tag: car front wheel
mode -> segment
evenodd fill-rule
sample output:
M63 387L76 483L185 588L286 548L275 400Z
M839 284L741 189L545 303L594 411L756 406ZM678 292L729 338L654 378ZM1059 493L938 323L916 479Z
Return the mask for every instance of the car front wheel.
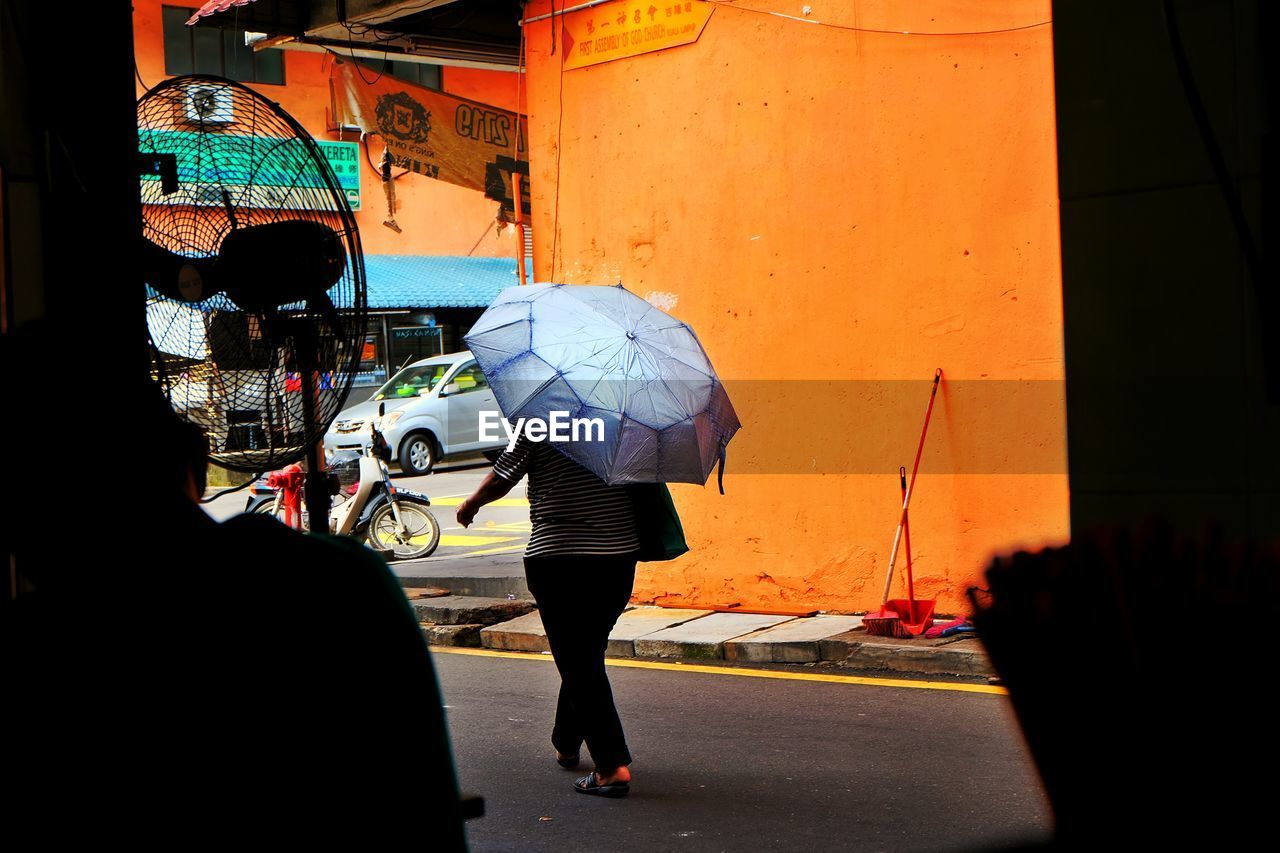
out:
M431 471L437 459L435 444L429 434L418 433L407 436L400 445L398 456L399 465L404 473L415 476L427 474Z

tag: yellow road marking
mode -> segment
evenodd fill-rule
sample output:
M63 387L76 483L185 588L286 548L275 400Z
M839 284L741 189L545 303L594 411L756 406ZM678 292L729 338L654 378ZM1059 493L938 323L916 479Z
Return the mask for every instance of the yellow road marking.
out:
M381 544L388 548L401 544L394 533L383 533L375 536ZM409 536L405 544L421 545L429 541L429 535L425 534Z
M819 673L764 670L616 658L606 658L606 664L610 666L783 680L835 683L870 686L1001 695L1007 695L1007 690L999 686L900 679L879 678ZM454 647L432 646L432 653L450 654L552 662L551 656L546 654L501 651L495 650Z
M486 504L486 507L528 507L529 503L527 498L514 497L507 497L498 499ZM467 498L456 496L448 497L431 498L431 504L433 507L438 506L445 507L458 506Z
M523 542L513 545L473 551L467 551L457 556L467 556L486 555L511 552L525 549L525 542Z
M440 538L440 546L466 546L470 545L481 546L513 541L514 537L508 536L491 536L457 535L444 534Z
M467 530L479 534L487 534L497 532L526 532L531 531L531 522L515 522L499 524L492 522L467 528L457 525L441 528L445 531L458 531Z

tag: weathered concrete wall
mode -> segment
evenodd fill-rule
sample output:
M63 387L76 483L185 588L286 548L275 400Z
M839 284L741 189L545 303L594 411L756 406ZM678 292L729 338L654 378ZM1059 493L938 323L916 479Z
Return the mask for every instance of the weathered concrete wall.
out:
M911 465L933 370L945 371L911 515L919 594L938 598L940 610L959 610L992 551L1065 539L1068 523L1054 106L1050 27L971 35L1048 21L1048 2L815 2L808 19L865 31L806 24L721 4L695 44L562 73L563 41L546 20L527 27L536 279L577 283L616 283L654 297L695 328L733 394L746 428L730 447L726 497L711 488L674 487L694 552L675 563L642 566L636 598L666 602L863 609L877 605L897 518L899 464ZM801 16L801 4L750 0L737 5ZM831 380L817 400L786 380ZM816 457L808 469L794 461L797 448ZM529 17L551 10L543 0L528 7Z

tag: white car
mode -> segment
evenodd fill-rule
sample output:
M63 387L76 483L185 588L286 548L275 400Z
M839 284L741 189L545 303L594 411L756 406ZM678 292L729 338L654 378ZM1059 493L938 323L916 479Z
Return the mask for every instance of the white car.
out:
M500 412L493 392L471 353L466 351L419 360L401 369L367 401L342 410L323 437L327 454L346 449L362 450L370 441L369 422L378 417L379 405L386 405L381 429L401 470L412 475L427 474L441 458L467 453L482 453L494 460L505 446L505 440L482 442L479 435L479 416L482 411Z

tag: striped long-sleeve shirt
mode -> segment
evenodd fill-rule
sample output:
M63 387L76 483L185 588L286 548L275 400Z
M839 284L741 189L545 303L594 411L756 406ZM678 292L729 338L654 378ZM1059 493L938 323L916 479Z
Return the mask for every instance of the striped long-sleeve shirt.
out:
M624 486L610 486L544 441L534 442L521 435L512 450L503 453L494 464L494 474L513 483L527 474L532 530L525 557L556 555L621 555L637 552L639 545L631 500Z

